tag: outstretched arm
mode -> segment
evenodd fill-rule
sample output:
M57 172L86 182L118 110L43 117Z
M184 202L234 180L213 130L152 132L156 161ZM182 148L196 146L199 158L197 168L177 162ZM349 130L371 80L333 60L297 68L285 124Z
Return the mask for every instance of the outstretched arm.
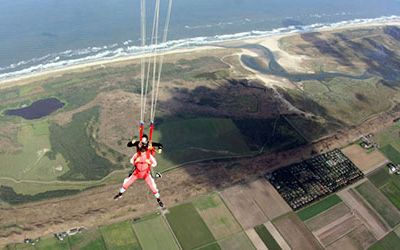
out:
M139 141L134 140L129 142L128 141L127 147L138 147L139 143Z

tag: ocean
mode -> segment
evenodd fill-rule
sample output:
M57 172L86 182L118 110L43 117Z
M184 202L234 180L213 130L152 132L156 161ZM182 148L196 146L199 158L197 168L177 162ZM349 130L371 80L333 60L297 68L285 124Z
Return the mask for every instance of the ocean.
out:
M138 46L140 42L140 0L0 0L0 79L3 79L29 73L102 59L107 59L143 53L143 49ZM288 32L309 31L324 27L338 26L350 23L370 22L375 19L383 21L400 18L400 0L243 0L174 0L168 43L159 45L161 50L199 46L232 39L261 36ZM154 5L154 0L148 0L148 23L152 20L151 10ZM166 12L166 0L162 0L162 13Z

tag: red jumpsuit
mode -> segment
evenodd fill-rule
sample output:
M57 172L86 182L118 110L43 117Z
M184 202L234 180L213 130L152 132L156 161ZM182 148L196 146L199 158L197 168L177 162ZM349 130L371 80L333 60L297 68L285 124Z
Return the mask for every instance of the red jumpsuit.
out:
M144 179L147 184L156 198L160 198L159 192L156 185L154 180L150 173L151 167L155 167L157 164L156 160L151 153L143 152L136 152L130 161L136 168L132 175L124 180L122 188L120 190L121 193L123 193L138 179Z

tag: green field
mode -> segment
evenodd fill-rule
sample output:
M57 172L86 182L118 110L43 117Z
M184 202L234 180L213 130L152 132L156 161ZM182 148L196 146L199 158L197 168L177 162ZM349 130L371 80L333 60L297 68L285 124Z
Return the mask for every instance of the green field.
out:
M70 247L71 250L94 250L92 249L101 250L106 250L106 248L104 240L100 231L101 230L89 230L91 231L86 231L82 233L71 236L67 238L69 243Z
M68 241L69 240L60 241L54 237L50 237L50 238L41 239L35 246L36 249L41 250L55 250L53 249L62 250L69 250L70 248Z
M380 189L391 202L400 210L400 176L398 175L391 175L388 173L388 169L386 167L382 167L369 175L368 178L376 187Z
M382 187L381 189L382 191L396 207L400 210L400 186L398 185L394 182L389 182L389 183Z
M393 228L400 223L400 213L380 191L369 182L365 182L355 188L362 196L379 214L389 225Z
M305 221L321 213L338 204L343 201L335 194L327 197L320 201L297 212L297 214L302 221Z
M219 243L214 242L198 248L194 248L197 250L219 250L222 248L217 244Z
M218 240L239 232L242 230L240 226L229 210L224 203L217 193L211 195L202 197L194 201L193 204L215 238Z
M390 144L388 145L386 145L380 148L380 150L388 159L394 163L399 164L400 164L400 152Z
M369 250L400 250L400 238L393 232L391 232L382 239L377 242L370 247Z
M0 154L0 161L2 164L0 165L1 177L9 177L19 180L23 179L28 180L37 180L44 181L55 180L55 179L68 171L68 167L66 161L60 154L56 154L50 160L49 155L51 151L51 144L49 138L49 123L46 121L38 121L36 122L28 122L23 125L18 132L17 137L18 143L22 146L20 151L17 153L4 153Z
M112 250L137 250L141 249L141 248L134 232L133 231L131 223L128 221L101 227L100 230L102 234L107 249Z
M93 109L74 115L72 122L63 127L53 123L50 127L50 139L53 151L62 155L68 161L69 171L61 176L60 179L65 180L95 180L103 178L114 169L118 168L118 166L113 164L107 159L98 155L94 146L96 144L92 135L95 125L98 121L99 108L93 108Z
M376 187L380 188L386 184L391 178L391 176L388 172L388 169L384 167L382 168L380 168L368 175L367 177Z
M244 232L240 232L240 233L235 234L227 238L221 239L218 243L222 250L240 249L241 250L255 250L255 248L247 236Z
M161 123L157 128L154 135L154 140L162 142L166 148L165 153L158 156L159 165L161 170L167 169L186 162L217 157L225 157L249 154L251 152L239 130L235 125L232 120L220 118L195 118L193 119L187 119L167 120ZM178 135L179 140L176 139Z
M205 223L200 216L193 205L194 204L188 203L187 204L179 205L170 209L170 213L166 214L166 217L172 229L183 249L192 249L197 248L210 243L214 242L215 240L212 234Z
M254 228L257 233L269 250L280 250L282 249L273 237L268 231L264 225L259 225Z
M174 237L174 236L170 230L168 225L163 217L159 215L152 215L144 218L139 221L134 223L133 227L139 241L139 242L143 249L165 249L174 250L174 249L178 250L180 249Z
M379 134L377 136L377 141L380 146L380 149L385 156L393 162L399 164L400 164L400 124L398 121L396 124L385 130Z

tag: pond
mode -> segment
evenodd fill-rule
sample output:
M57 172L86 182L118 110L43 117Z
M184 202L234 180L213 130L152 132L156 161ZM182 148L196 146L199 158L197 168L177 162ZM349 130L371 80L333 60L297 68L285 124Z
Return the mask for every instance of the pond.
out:
M56 98L46 98L48 99L44 99L33 102L30 106L24 107L23 108L6 110L4 114L11 116L19 116L29 120L32 120L42 118L49 115L59 109L66 105Z

